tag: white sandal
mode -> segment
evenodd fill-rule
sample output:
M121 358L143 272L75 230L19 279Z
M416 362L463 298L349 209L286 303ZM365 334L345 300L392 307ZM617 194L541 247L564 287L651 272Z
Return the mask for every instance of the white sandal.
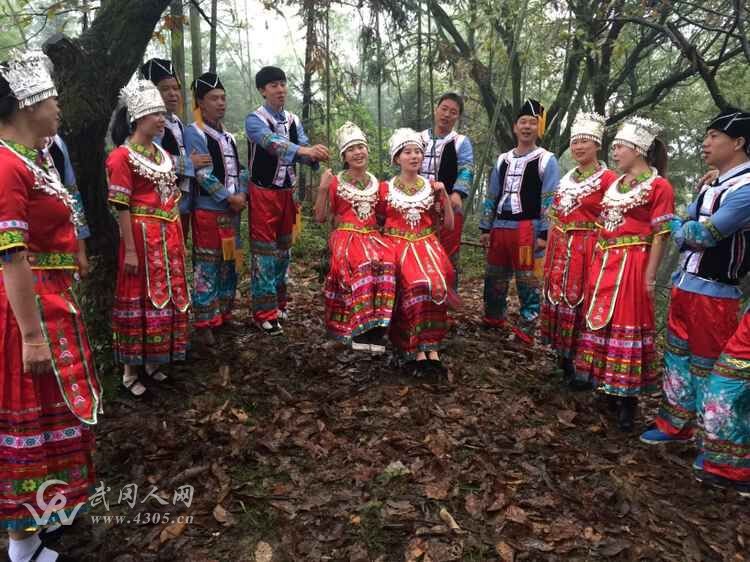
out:
M123 375L122 384L132 395L136 397L140 397L144 395L147 389L140 380L138 374L132 374L128 377L129 373L126 371Z

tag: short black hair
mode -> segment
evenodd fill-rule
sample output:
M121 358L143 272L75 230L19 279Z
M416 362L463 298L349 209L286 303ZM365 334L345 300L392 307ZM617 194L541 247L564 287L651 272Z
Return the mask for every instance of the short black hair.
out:
M464 111L464 102L463 97L458 94L454 92L447 92L442 94L438 100L437 99L436 107L440 106L440 104L447 100L453 101L458 105L459 109L459 114L462 115Z

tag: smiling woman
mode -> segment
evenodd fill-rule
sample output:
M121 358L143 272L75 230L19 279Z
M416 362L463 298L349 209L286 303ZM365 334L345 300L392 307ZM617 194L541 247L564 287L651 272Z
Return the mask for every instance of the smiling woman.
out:
M391 340L406 360L406 369L415 377L446 372L438 353L448 329L448 305L458 301L453 287L455 271L446 252L437 237L436 228L441 226L449 230L453 228L453 211L444 185L439 182L432 182L418 174L424 157L421 135L410 129L397 129L389 141L391 161L400 167L400 174L389 181L381 183L381 197L384 202L385 227L384 232L391 246L396 267L396 301L390 334Z
M328 242L331 254L329 271L325 283L325 323L330 336L349 345L355 350L377 353L385 352L383 338L390 324L395 294L394 278L395 268L386 239L378 232L377 213L379 206L379 185L377 179L367 171L369 151L366 137L359 127L347 121L337 132L339 152L346 171L334 176L329 169L323 173L315 207L316 219L321 223L331 218L335 227Z
M113 140L120 145L110 155L107 161L107 175L109 183L109 200L118 213L121 236L114 310L112 316L113 340L115 359L124 365L123 384L135 397L146 393L142 375L159 382L166 379L159 366L185 359L188 333L187 311L190 301L185 275L183 235L177 207L180 195L170 155L154 141L163 133L165 125L165 107L160 93L150 81L139 80L122 91L124 105L117 114L118 126L113 128ZM131 131L124 139L124 131Z

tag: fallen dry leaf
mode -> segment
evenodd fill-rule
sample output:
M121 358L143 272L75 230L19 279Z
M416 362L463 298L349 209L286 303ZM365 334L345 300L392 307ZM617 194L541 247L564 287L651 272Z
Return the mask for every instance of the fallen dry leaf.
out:
M528 517L525 511L520 507L515 505L511 505L506 508L505 515L506 519L524 525L528 523Z
M460 532L461 528L446 508L442 508L439 513L440 518L451 530Z
M451 481L446 479L431 483L425 486L425 496L430 499L437 500L445 500L449 494L451 486Z
M183 534L187 526L187 522L176 522L166 527L161 531L160 538L160 543L163 544L178 537Z
M515 552L513 548L507 543L501 541L495 545L495 549L497 553L500 557L502 562L514 562L515 556Z
M213 511L213 515L215 520L221 524L228 527L235 524L234 516L224 508L220 505L216 505Z
M268 543L261 541L256 546L254 557L254 562L271 562L273 558L273 549Z

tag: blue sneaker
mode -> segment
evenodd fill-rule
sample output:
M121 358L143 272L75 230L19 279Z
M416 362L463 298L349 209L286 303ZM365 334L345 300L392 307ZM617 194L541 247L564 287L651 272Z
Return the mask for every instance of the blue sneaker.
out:
M641 442L652 445L674 442L688 442L692 440L692 437L684 438L673 437L656 428L652 428L641 434L640 439Z
M697 455L692 464L692 469L695 477L700 483L703 479L704 469L704 463L705 457L704 453L699 453L701 454Z

